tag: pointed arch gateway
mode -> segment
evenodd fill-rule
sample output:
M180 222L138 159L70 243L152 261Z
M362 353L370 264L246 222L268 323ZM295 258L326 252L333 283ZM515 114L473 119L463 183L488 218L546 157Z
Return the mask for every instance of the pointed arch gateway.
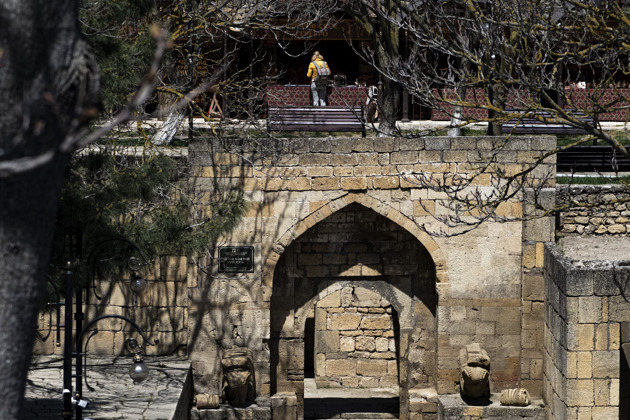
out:
M298 400L298 412L309 418L321 417L322 413L312 413L312 407L332 406L324 404L304 405L305 376L307 387L315 384L318 389L331 388L339 391L387 389L395 392L399 412L407 412L409 390L416 388L435 388L437 379L437 298L436 283L447 283L447 272L443 254L433 239L409 219L394 209L365 194L350 194L326 204L298 223L280 238L272 255L267 259L264 282L272 288L270 307L271 322L270 341L271 373L271 393L295 393Z

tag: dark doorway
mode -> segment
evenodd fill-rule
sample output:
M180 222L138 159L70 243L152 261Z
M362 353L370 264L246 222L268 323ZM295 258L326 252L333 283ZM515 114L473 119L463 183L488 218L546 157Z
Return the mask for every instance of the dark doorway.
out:
M306 43L294 41L286 47L286 52L281 48L277 46L277 62L281 77L278 83L282 84L306 85L311 82L307 77L308 66L313 52L317 50L323 55L331 70L333 75L345 75L348 84L354 84L358 77L362 61L355 53L352 47L345 41L340 40L338 41L319 41L312 47L308 53L302 54L307 47Z

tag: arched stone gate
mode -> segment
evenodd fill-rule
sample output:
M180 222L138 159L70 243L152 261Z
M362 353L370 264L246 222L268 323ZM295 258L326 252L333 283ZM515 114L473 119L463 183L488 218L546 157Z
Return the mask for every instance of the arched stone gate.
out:
M473 230L462 233L440 224L434 216L447 216L453 211L446 193L423 186L418 177L472 178L470 189L490 195L498 185L492 173L514 174L530 167L555 147L555 138L511 137L499 152L497 143L506 139L480 137L404 139L334 138L286 140L280 153L270 160L249 149L225 150L226 145L197 140L189 146L189 190L195 198L195 210L203 212L207 197L240 190L250 205L247 214L231 234L218 240L214 256L192 267L188 279L189 315L189 354L194 366L195 391L215 393L220 379L219 359L225 350L242 345L254 352L258 397L271 399L289 391L302 396L307 324L317 322L317 311L339 291L339 313L347 313L341 297L359 287L381 297L398 316L397 339L401 420L421 411L428 420L436 416L436 395L456 393L459 380L458 352L466 345L476 341L489 353L492 362L491 383L493 392L516 386L525 386L533 396L541 395L543 348L542 244L553 239L553 216L533 217L538 210L527 203L528 189L505 200L495 211L500 220L490 220ZM252 249L253 271L219 272L217 261L220 246L242 246ZM555 167L552 155L527 174L524 181L549 203L553 203ZM319 329L327 339L346 329ZM490 172L478 173L489 157L494 160ZM353 307L369 313L371 305ZM362 254L356 246L367 246Z
M400 397L400 411L407 412L409 388L435 388L437 382L436 277L435 266L430 254L417 238L387 218L357 203L352 203L317 223L293 241L285 250L274 271L271 305L271 392L296 393L299 410L303 410L305 372L310 362L305 347L309 319L317 326L313 332L316 346L320 341L325 351L312 355L318 384L325 387L351 388L394 388ZM376 338L381 342L391 339L392 347L377 352ZM316 307L318 303L329 310Z

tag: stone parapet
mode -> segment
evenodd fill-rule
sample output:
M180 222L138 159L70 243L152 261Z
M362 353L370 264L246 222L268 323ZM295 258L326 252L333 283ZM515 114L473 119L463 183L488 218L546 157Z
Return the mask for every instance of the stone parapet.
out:
M630 304L624 296L630 274L630 267L624 261L588 261L572 260L563 255L553 243L545 246L545 326L544 349L545 364L544 381L544 393L550 416L557 419L600 418L613 419L627 418L620 411L619 406L623 399L630 397L622 395L621 377L622 368L620 347L621 339L620 327L630 322Z
M603 185L599 186L558 186L557 205L559 209L558 218L558 232L563 235L597 235L630 236L630 193L626 187L619 185Z

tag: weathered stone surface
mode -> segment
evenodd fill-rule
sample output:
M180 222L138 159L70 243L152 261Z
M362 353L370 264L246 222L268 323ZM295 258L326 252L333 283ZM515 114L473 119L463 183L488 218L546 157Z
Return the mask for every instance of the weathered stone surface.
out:
M361 315L349 313L342 313L340 314L334 314L329 317L328 328L332 330L356 330L359 326L362 321Z
M372 352L376 350L376 344L375 339L376 338L372 337L361 336L356 338L356 350L361 351L365 351Z
M340 335L338 331L315 331L315 347L318 353L323 353L336 352L340 351Z
M360 325L361 329L376 330L384 330L392 328L391 316L367 316L362 319Z
M355 376L357 372L357 361L353 359L332 359L326 361L326 376L330 377L343 376Z
M387 360L358 360L356 367L356 374L363 376L368 376L381 377L387 375Z

